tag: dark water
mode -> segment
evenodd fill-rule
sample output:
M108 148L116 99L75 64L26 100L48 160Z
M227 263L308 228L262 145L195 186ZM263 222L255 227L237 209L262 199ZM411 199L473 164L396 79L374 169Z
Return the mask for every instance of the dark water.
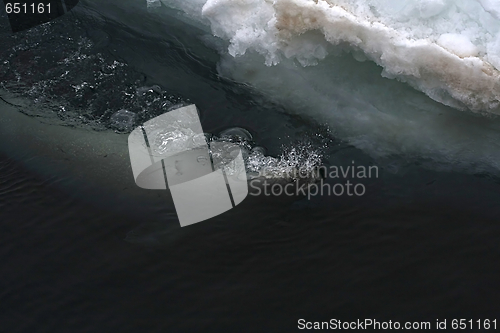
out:
M42 179L26 171L23 166L2 155L0 196L2 285L1 324L4 332L188 332L253 331L282 332L294 331L298 318L313 320L372 318L383 320L434 320L440 318L494 318L498 313L498 244L500 232L496 217L498 212L488 194L492 189L488 181L443 175L444 181L437 181L427 199L415 194L399 199L389 195L361 200L322 200L302 206L276 199L259 200L250 197L240 207L221 216L181 231L176 229L168 211L150 213L140 218L121 213L122 206L109 206L104 209L98 205L71 198L51 180ZM451 189L469 188L469 194L445 195ZM418 192L423 186L400 185ZM473 188L451 185L460 180Z
M53 154L3 132L0 168L0 332L295 332L300 317L309 321L348 320L371 318L383 321L428 321L462 319L500 319L500 269L499 180L492 175L439 172L422 168L417 162L398 157L398 171L381 167L379 178L366 181L367 195L358 197L248 197L240 206L218 217L186 228L180 228L168 193L160 192L148 197L133 196L141 191L124 186L109 188L71 154L66 162L52 162ZM268 104L248 88L218 77L209 53L205 59L195 57L201 50L185 49L181 30L174 38L161 37L145 35L110 20L97 19L90 6L83 6L50 28L4 41L9 47L29 43L11 59L18 63L2 72L3 86L18 94L27 105L17 109L48 122L74 127L75 136L82 136L77 128L88 126L89 130L125 138L125 134L113 134L107 127L112 111L123 107L146 111L140 115L146 120L179 101L195 102L200 109L204 130L214 133L230 126L241 126L251 130L257 143L266 147L271 154L279 154L282 144L291 144L324 128L313 120L288 116L277 106ZM361 152L331 137L324 154L325 163L347 165L354 159L367 165L374 162ZM115 60L127 65L101 80L93 94L63 87L92 79L92 73L105 72ZM74 48L78 51L80 35L90 39L95 45L79 52L91 60L64 65L49 61L55 55L65 60ZM57 50L49 47L32 50L44 37L57 45L66 33L77 42ZM160 85L162 92L126 99L121 91L135 92L138 87ZM121 177L129 172L127 157L119 157L101 165L128 165L115 174ZM59 80L66 66L85 68ZM46 61L33 62L28 53L44 54ZM45 82L43 94L29 90L36 83ZM72 177L77 163L81 171L77 182ZM12 122L11 127L22 127L23 119ZM75 16L81 22L69 28ZM101 10L112 12L112 4ZM23 80L15 80L16 70Z

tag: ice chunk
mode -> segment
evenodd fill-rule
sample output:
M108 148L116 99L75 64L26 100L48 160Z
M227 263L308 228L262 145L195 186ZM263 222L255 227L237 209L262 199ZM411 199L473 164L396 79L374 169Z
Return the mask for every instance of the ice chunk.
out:
M478 112L490 112L500 114L500 88L497 83L500 78L500 55L496 39L500 32L500 0L270 0L160 0L166 5L182 9L190 16L196 16L199 22L206 21L212 33L228 42L227 50L221 51L235 57L244 56L247 52L264 56L266 65L271 66L293 59L304 67L316 65L325 60L329 53L338 53L338 49L351 51L356 59L373 61L384 69L382 75L387 78L398 79L425 93L433 99L446 105ZM340 47L332 48L329 43Z
M423 0L418 4L418 8L420 13L421 18L429 18L438 15L443 12L448 5L448 1L444 0Z
M437 42L440 46L444 47L444 48L460 57L470 57L478 55L478 50L476 46L472 43L468 37L460 34L447 33L440 36Z
M498 36L496 40L487 45L488 55L488 61L498 70L500 70L500 36Z
M487 12L488 12L494 17L499 20L500 20L500 1L498 0L477 0Z

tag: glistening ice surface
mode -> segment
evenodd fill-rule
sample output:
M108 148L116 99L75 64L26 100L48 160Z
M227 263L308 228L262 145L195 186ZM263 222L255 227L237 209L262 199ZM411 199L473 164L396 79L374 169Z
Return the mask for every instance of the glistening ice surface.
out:
M500 165L498 156L499 128L498 120L500 91L499 74L500 63L498 2L465 0L455 1L339 1L305 0L177 1L163 0L164 5L182 10L184 18L195 26L204 28L208 33L203 40L221 53L219 68L221 74L241 82L248 83L287 108L288 112L307 116L328 125L337 136L377 158L399 155L424 161L433 167L457 168L475 171L497 172Z
M229 52L233 57L244 54L249 50L254 50L263 55L267 65L277 64L284 58L295 58L304 66L316 64L328 54L325 43L301 37L307 31L319 31L328 42L334 45L345 44L349 50L353 51L359 60L370 59L384 68L383 76L402 80L422 91L435 100L458 108L499 113L500 86L498 82L500 65L500 38L498 38L500 5L498 1L488 0L423 0L401 1L380 0L364 1L329 0L278 0L274 1L256 0L209 0L205 2L191 1L177 5L195 17L208 21L214 34L230 41ZM172 1L164 0L171 6Z

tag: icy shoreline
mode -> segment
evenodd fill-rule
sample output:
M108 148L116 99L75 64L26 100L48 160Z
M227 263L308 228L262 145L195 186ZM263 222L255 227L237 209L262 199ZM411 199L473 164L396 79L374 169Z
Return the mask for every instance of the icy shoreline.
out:
M286 58L295 59L303 66L315 65L328 55L326 41L350 51L361 61L368 59L384 68L382 76L406 82L438 102L458 109L484 113L500 114L500 39L495 36L500 30L500 22L497 17L500 10L500 5L493 1L458 0L453 2L446 0L406 1L375 0L370 2L337 0L242 0L238 1L224 0L195 0L180 3L174 0L162 0L165 5L182 10L192 19L209 25L214 35L229 41L228 53L234 57L242 56L249 51L255 51L265 57L265 64L269 66L278 64ZM325 40L311 39L304 34L309 31L320 31Z

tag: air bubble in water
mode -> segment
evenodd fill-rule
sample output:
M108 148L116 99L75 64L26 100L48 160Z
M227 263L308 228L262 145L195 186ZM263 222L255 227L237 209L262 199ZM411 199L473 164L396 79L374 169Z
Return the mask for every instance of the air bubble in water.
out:
M266 154L266 150L265 148L260 146L257 146L252 149L251 154L261 155L265 155Z
M219 133L219 136L222 138L226 137L231 138L236 138L240 140L247 141L252 141L253 137L249 131L243 128L237 127L232 127L234 128L227 129Z
M160 86L156 85L154 85L150 87L143 86L145 87L140 87L136 89L137 95L142 96L143 96L148 93L153 93L161 94L162 91Z
M148 9L157 8L161 7L161 1L159 0L147 0L147 7Z
M135 113L124 109L121 109L112 115L110 119L110 126L115 129L119 131L127 131L132 129L135 123L136 115Z
M208 158L205 156L202 155L197 157L197 162L203 164L204 166L207 162L208 164Z

